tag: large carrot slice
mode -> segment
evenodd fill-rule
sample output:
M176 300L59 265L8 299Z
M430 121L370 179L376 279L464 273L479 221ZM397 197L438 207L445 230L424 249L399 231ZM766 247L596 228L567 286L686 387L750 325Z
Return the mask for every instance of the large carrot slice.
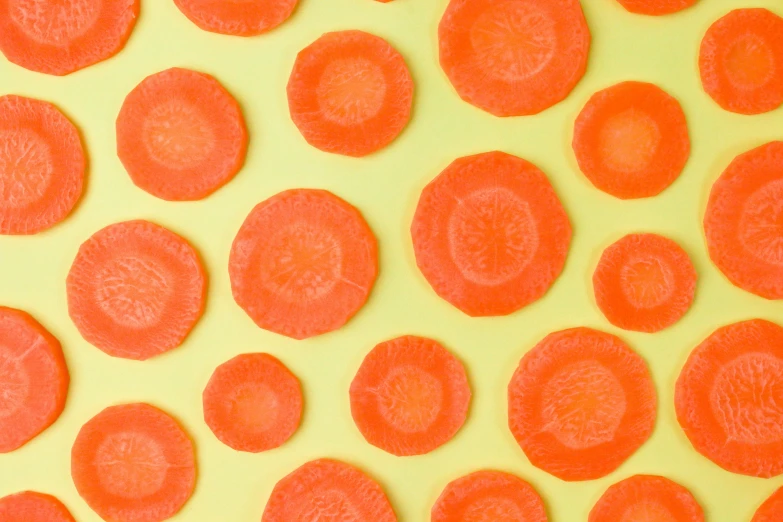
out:
M248 37L262 34L280 25L290 17L297 5L298 0L253 0L249 2L245 0L173 0L180 11L199 27L206 31L222 34Z
M197 254L185 239L162 227L146 221L137 220L113 224L97 232L82 244L67 276L67 291L69 314L83 337L89 342L111 356L140 360L145 360L177 347L183 342L202 314L206 298L206 275Z
M610 486L590 512L588 522L631 522L647 520L652 521L681 522L705 522L703 510L691 493L684 487L666 478L658 476L637 475Z
M402 131L410 119L413 94L413 82L405 61L398 51L382 38L365 32L355 30L326 33L298 54L287 86L288 99L291 118L308 143L323 151L357 157L365 156L390 144Z
M696 4L699 0L617 0L627 11L638 14L658 16L670 14L683 10Z
M340 328L364 305L374 284L378 270L377 244L373 233L357 209L331 193L321 190L297 189L282 192L257 205L245 220L234 241L229 261L229 271L234 298L259 327L297 339L304 339Z
M0 498L0 520L4 522L76 522L69 511L58 499L51 495L30 491L25 491Z
M147 77L126 98L116 122L118 155L134 183L147 192L163 199L180 201L203 199L231 180L242 167L246 155L248 136L241 109L236 101L214 77L183 68L173 68Z
M509 426L515 438L533 465L566 481L587 480L603 477L616 469L650 438L655 423L657 400L654 385L645 361L622 341L613 335L588 328L573 328L548 335L522 358L508 388Z
M685 115L678 101L653 84L638 82L623 82L598 92L591 97L576 119L572 144L580 169L595 187L618 198L627 199L650 197L660 193L675 181L682 171L690 154L690 142Z
M0 96L0 234L33 234L49 228L63 220L72 210L81 196L86 166L85 156L79 133L73 124L55 107L47 102L18 96Z
M780 488L767 499L757 510L751 522L778 522L783 519L783 488Z
M80 0L58 1L34 0L0 0L0 50L8 60L29 70L56 75L65 75L107 59L119 52L129 38L139 13L139 0Z
M726 470L736 473L766 478L783 474L783 327L764 320L757 319L732 324L718 329L692 351L678 378L675 393L675 403L678 421L696 450Z
M463 425L467 417L471 396L471 391L464 367L458 359L436 341L416 336L405 336L378 344L365 358L350 386L351 412L356 425L369 443L397 456L421 455L432 451L449 441Z
M473 316L489 316L510 314L542 297L554 282L564 267L572 232L568 217L546 176L536 167L523 159L500 152L491 152L457 159L425 188L421 195L411 228L414 250L418 266L437 294L467 314Z
M697 275L688 254L673 240L656 234L630 234L617 241L604 251L593 275L593 287L598 306L612 324L625 329L651 333L667 328L677 322L690 308L694 297Z
M467 102L497 116L514 116L536 114L565 99L582 77L586 69L591 37L579 0L514 0L502 2L495 0L451 0L439 25L440 64L460 97Z

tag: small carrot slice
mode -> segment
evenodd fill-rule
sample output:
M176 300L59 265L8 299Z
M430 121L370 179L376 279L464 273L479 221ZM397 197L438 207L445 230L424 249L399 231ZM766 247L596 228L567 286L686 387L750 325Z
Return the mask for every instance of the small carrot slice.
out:
M237 102L216 79L209 75L182 68L173 68L147 77L126 97L116 122L117 153L135 185L153 195L166 200L183 201L203 199L231 180L241 168L245 159L248 137L243 115Z
M636 475L610 486L590 512L587 522L632 522L644 520L674 522L705 522L703 510L691 493L684 487L664 477L644 475Z
M719 466L731 472L758 477L769 478L783 473L783 327L768 321L757 319L731 324L718 329L692 351L676 382L675 399L677 418L685 433L696 450Z
M568 217L545 174L532 164L520 158L501 152L491 152L457 159L423 189L411 228L417 265L437 294L467 314L473 316L508 315L542 297L561 273L566 260L572 232Z
M194 489L196 476L195 451L189 436L175 420L162 410L143 403L113 406L105 409L87 422L78 433L71 452L71 474L78 493L103 520L143 522L158 522L168 519L178 512L190 497Z
M780 488L771 495L757 510L751 522L778 522L783 519L783 488Z
M617 0L627 11L632 13L656 16L666 15L681 11L696 4L699 0Z
M657 399L654 385L645 361L620 339L610 334L588 328L572 328L548 335L522 358L508 388L509 426L513 435L533 465L563 480L570 481L598 479L614 471L646 442L653 430L656 418Z
M0 0L0 50L9 61L30 70L59 76L66 75L112 57L122 49L129 38L139 14L139 0L71 0L66 2L33 0Z
M621 199L635 199L655 196L672 184L680 175L690 155L690 142L687 124L683 110L677 100L655 85L641 82L623 82L598 92L591 97L576 119L572 144L580 169L592 184L600 190Z
M51 495L30 491L25 491L0 498L0 519L4 522L76 522L68 510L58 499Z
M389 145L402 131L410 119L414 86L408 67L400 53L382 38L365 32L353 30L327 33L298 53L287 87L290 114L294 123L309 144L323 151L355 157L368 155Z
M175 4L184 15L200 28L206 31L227 35L240 36L246 37L260 35L277 27L289 18L297 6L298 0L253 0L249 2L245 0L174 0Z
M139 360L145 360L175 348L183 342L202 314L206 298L206 275L197 254L185 239L162 227L146 221L136 220L113 224L100 230L82 244L67 277L67 293L69 314L83 337L89 342L111 356Z
M41 325L27 313L12 308L0 307L0 453L6 453L18 449L38 435L55 422L63 410L69 386L69 374L59 342Z
M430 339L413 336L404 336L376 345L365 358L351 384L350 391L351 412L356 425L369 443L397 456L419 455L429 453L452 439L466 421L471 397L470 387L463 364L439 343Z
M594 293L598 306L609 321L614 325L624 329L650 333L662 330L676 323L690 308L694 297L697 275L688 254L673 240L656 234L630 234L611 245L603 252L593 276Z
M296 339L304 339L338 329L357 313L367 300L378 274L378 257L375 237L358 210L343 200L324 190L296 189L282 192L257 205L243 223L233 243L229 261L229 271L234 299L259 327Z

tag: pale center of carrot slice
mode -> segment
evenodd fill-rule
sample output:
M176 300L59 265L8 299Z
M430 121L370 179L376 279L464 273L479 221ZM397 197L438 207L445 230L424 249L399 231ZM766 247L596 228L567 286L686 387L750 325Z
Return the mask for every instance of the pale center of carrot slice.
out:
M157 106L149 112L144 122L142 134L144 143L149 153L154 159L168 168L179 170L184 170L200 166L214 150L217 138L214 134L213 126L203 112L197 107L181 100L174 100Z
M30 129L21 128L17 129L0 130L0 206L14 208L24 207L42 198L51 183L53 176L53 167L50 147L40 136Z
M133 432L122 432L109 434L101 443L97 450L95 464L102 487L108 492L123 498L134 499L146 497L159 491L165 480L169 466L160 445L151 437L143 433Z
M24 404L30 388L30 377L23 367L20 358L13 355L12 351L0 346L0 418L4 418L15 414Z
M142 329L158 323L170 299L172 292L164 269L155 260L139 257L119 257L111 260L99 270L95 287L95 299L102 311L119 324L132 328Z
M463 522L524 522L526 517L519 507L513 500L503 497L484 497L473 502L467 506L460 520Z
M656 502L641 500L628 507L622 515L618 522L678 522L678 519L671 514L671 512L662 505Z
M667 301L673 293L675 285L675 276L670 266L659 259L649 256L632 259L622 266L619 279L621 288L624 295L635 308L644 309L653 308Z
M9 0L9 11L11 19L22 31L34 40L40 43L57 46L65 46L71 41L87 32L96 22L100 16L103 0Z
M362 522L368 519L361 514L345 492L339 489L327 489L315 493L310 501L300 508L302 510L295 519L304 522Z
M443 399L443 391L441 382L434 376L418 367L410 365L392 367L377 391L379 410L384 419L396 429L408 433L415 433L425 431L435 422L441 410Z
M759 259L768 263L779 266L783 265L783 179L778 179L767 184L755 192L745 203L739 225L740 239L744 247L753 255Z
M333 60L325 68L320 78L316 91L319 104L326 119L341 125L351 126L359 124L372 118L379 113L383 106L386 95L387 85L383 71L380 66L368 59L361 57Z
M645 169L655 157L661 141L661 132L655 120L647 112L632 108L614 115L606 120L601 129L599 137L599 146L604 163L613 170L625 173L631 173Z
M772 51L763 37L752 33L748 33L735 40L726 52L725 59L725 65L729 81L736 87L742 89L753 89L763 86L775 75L775 59Z
M262 383L246 383L234 389L229 401L231 418L250 430L256 432L264 432L276 425L280 406L278 396L270 387Z

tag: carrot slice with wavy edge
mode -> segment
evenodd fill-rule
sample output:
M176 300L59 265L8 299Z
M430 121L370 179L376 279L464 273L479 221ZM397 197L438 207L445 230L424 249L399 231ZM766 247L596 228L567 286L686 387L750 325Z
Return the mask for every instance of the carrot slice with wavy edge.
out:
M0 498L0 519L4 522L76 522L66 507L55 496L32 491L25 491Z
M588 522L632 522L644 520L674 522L705 522L704 514L701 507L688 489L664 477L645 475L635 475L609 487L589 513Z
M783 519L783 488L779 488L758 508L751 522L778 522Z
M681 11L695 5L699 0L617 0L627 11L632 13L656 16L671 14Z
M299 0L254 0L250 3L246 0L174 0L175 4L186 17L203 30L220 34L246 37L259 35L268 32L285 22L293 13Z

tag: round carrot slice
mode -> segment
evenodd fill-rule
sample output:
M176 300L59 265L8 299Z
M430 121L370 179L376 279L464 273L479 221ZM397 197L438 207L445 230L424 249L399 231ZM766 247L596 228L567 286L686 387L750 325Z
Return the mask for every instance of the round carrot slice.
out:
M491 152L457 159L426 187L421 195L411 228L414 249L418 267L437 294L467 314L473 316L508 315L541 298L554 282L564 267L572 232L568 217L546 176L534 165L520 158L500 152Z
M204 418L208 426L220 441L236 450L256 453L279 447L293 435L299 426L303 407L302 391L298 379L275 357L262 353L240 355L219 366L214 372L203 393Z
M679 177L690 155L690 141L685 116L679 102L654 84L639 82L623 82L598 92L591 97L576 119L572 144L580 169L592 184L600 190L621 199L630 199L652 197L662 192Z
M609 321L614 325L624 329L650 333L662 330L676 323L690 308L694 297L697 275L688 254L673 240L654 234L631 234L624 237L607 248L603 253L593 276L594 293L598 306Z
M182 13L200 28L206 31L222 34L248 37L262 34L280 25L290 17L297 5L298 0L230 0L173 0Z
M378 344L365 358L350 386L351 412L356 425L369 443L397 456L419 455L429 453L449 441L463 425L467 417L471 396L471 391L464 367L458 359L436 341L414 336L405 336Z
M5 453L18 449L53 424L63 410L69 386L69 374L59 342L49 332L26 312L0 306L0 453Z
M30 491L25 491L0 498L0 519L4 522L76 522L69 511L58 499L51 495Z
M404 129L410 118L413 94L413 81L403 57L386 40L368 33L354 30L326 33L298 54L287 86L289 107L292 120L308 143L323 151L356 157L365 156L390 144Z
M279 481L274 488L262 516L262 522L289 522L309 520L324 520L344 521L348 520L382 522L396 522L397 518L388 499L379 484L359 469L339 461L327 459L319 459L305 464Z
M177 422L165 412L147 404L136 403L108 407L88 421L78 433L71 452L71 474L78 493L96 513L105 520L117 520L139 522L158 522L168 519L178 512L190 497L195 487L196 471L194 447L188 435Z
M582 77L586 68L591 37L579 0L514 0L502 2L495 0L451 0L438 27L440 64L460 97L467 102L494 115L503 117L536 114L565 99Z
M617 0L627 11L632 13L657 16L671 14L683 10L696 4L698 0Z
M761 505L756 512L751 522L778 522L783 519L783 488L780 488Z
M742 114L758 114L773 110L783 104L783 19L766 9L760 8L736 9L713 23L703 38L700 49L699 66L702 85L706 93L725 110Z
M768 478L783 473L783 327L767 321L758 319L731 324L718 329L692 351L678 378L675 393L675 404L678 421L697 451L728 471L752 476Z
M126 98L116 122L118 155L135 185L153 195L166 200L178 201L203 199L231 180L242 167L246 154L248 137L241 109L236 101L214 77L183 68L173 68L147 77Z
M81 196L86 166L85 156L79 133L73 124L55 107L47 102L18 96L0 96L0 234L33 234L49 228L63 220L72 210Z
M705 522L703 510L691 493L684 487L666 478L658 476L637 475L610 486L590 512L588 522L632 522L644 520L674 522Z
M234 241L229 260L229 271L234 299L259 327L296 339L304 339L338 329L357 313L367 300L378 274L378 257L375 237L358 210L343 200L324 190L296 189L282 192L257 205L245 220Z
M0 50L8 60L29 70L60 76L68 74L112 57L122 49L129 38L139 13L139 0L81 0L57 1L35 0L0 0Z
M509 426L515 438L533 465L559 478L569 481L598 479L612 472L646 442L653 430L656 418L657 399L654 385L645 361L617 336L587 328L574 328L550 334L523 357L509 385L508 391L509 411Z
M67 276L67 293L69 313L82 336L89 342L111 356L140 360L145 360L175 348L183 342L202 314L206 297L206 275L197 254L185 239L162 227L146 221L137 220L113 224L99 231L82 244Z

